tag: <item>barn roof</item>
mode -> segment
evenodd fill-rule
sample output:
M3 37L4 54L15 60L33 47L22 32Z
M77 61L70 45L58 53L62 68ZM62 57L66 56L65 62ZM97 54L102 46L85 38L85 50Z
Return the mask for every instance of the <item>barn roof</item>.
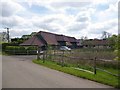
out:
M21 44L19 45L24 46L32 46L30 45L37 46L44 46L45 45L42 40L37 37L38 36L34 36L32 37Z
M109 44L109 40L106 40L102 39L104 40L96 39L91 39L83 41L83 45L108 45Z
M69 38L69 42L77 42L77 41L75 37L71 37L67 36Z
M39 33L38 31L38 35L41 35L44 40L45 40L47 44L54 45L58 45L58 42L57 42L55 34L47 32L40 31Z
M62 35L52 33L43 31L39 31L39 32L35 34L35 35L24 42L25 43L19 44L22 45L27 45L25 46L30 45L34 45L43 46L47 44L52 45L59 45L59 43L57 42L62 41L66 42L67 45L73 45L70 43L75 42L76 42L76 39L73 37Z

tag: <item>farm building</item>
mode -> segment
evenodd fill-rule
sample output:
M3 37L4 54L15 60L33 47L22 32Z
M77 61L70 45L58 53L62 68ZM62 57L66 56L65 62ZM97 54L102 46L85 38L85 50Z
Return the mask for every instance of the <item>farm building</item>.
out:
M89 40L84 40L82 43L83 47L96 48L109 48L109 40L105 39L87 39Z
M48 45L50 45L54 47L57 46L58 47L63 46L67 46L72 48L76 48L77 46L77 42L76 38L68 36L56 34L48 32L41 31L37 33L33 36L24 42L19 45L24 46L33 46L46 47Z

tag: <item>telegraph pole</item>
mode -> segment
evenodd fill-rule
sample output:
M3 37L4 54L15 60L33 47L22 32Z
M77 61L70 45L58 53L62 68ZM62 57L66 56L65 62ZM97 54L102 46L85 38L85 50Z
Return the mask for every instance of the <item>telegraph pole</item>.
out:
M11 28L6 27L8 28L4 28L7 29L7 36L8 44L10 42L9 35L9 29Z
M7 32L8 44L10 42L9 37L9 28L7 28Z

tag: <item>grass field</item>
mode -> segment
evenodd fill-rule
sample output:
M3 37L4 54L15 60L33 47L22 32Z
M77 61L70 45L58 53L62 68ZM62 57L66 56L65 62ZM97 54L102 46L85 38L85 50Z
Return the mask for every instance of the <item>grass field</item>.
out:
M55 62L51 61L46 61L44 64L42 60L33 60L34 63L45 66L49 68L64 72L65 73L66 73L79 77L91 80L101 83L112 86L118 88L119 87L118 82L118 77L113 76L105 72L104 72L97 70L97 74L95 74L97 75L86 72L74 69L75 68L65 66L63 67L59 65ZM111 71L116 72L118 72L112 69L111 70Z

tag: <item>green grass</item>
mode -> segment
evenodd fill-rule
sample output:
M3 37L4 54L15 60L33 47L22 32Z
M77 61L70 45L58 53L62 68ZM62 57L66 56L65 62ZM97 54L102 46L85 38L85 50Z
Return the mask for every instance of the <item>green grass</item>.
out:
M118 86L118 77L113 76L104 72L97 70L97 74L96 75L86 72L85 72L78 70L75 69L70 67L63 67L59 65L55 62L49 61L45 61L45 62L44 64L42 60L33 60L34 63L45 66L49 68L64 72L65 73L66 73L79 77L91 80L101 83L112 86L118 88L119 87L120 89L120 86Z
M2 55L2 52L0 52L0 55Z
M4 52L0 52L0 55L11 55Z

